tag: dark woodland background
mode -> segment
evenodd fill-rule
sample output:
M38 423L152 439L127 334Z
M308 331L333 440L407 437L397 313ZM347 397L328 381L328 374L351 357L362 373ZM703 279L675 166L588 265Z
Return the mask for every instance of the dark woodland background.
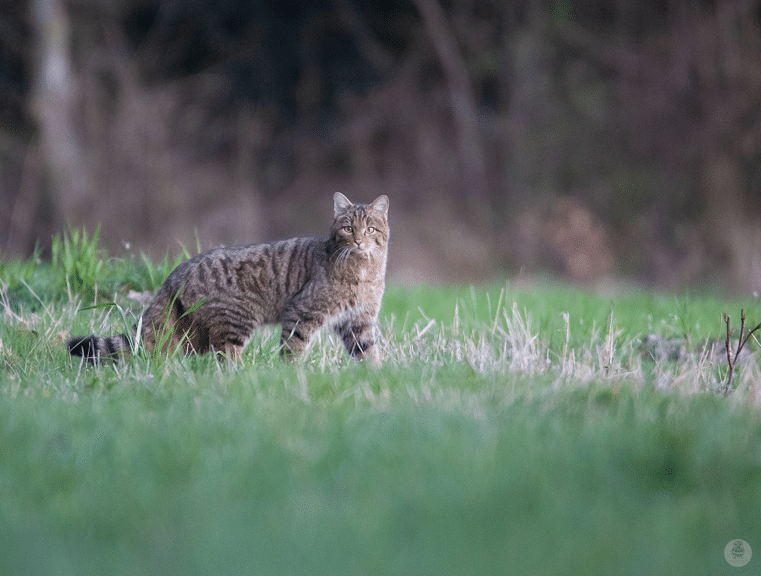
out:
M392 236L390 275L399 281L472 280L549 271L584 284L617 277L671 289L707 284L744 292L761 290L761 0L514 0L257 1L211 0L0 0L0 254L7 258L27 255L69 226L85 225L91 233L102 222L101 239L111 255L142 250L155 257L179 251L178 241L192 249L327 231L334 190L356 201L369 201L384 192L391 197Z

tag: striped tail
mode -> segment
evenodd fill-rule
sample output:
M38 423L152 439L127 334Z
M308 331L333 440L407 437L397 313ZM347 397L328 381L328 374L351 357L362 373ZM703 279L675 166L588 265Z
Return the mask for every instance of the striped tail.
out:
M68 340L67 344L71 355L81 357L94 364L103 359L109 359L116 360L120 354L131 351L130 338L125 334L121 334L113 337L85 336L74 337Z

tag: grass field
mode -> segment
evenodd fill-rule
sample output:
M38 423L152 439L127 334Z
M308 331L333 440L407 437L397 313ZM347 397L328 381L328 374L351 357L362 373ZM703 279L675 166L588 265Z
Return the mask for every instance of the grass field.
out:
M84 367L67 355L63 340L73 334L122 332L140 306L126 299L127 290L155 289L174 263L170 258L156 266L143 258L106 260L89 238L60 239L55 263L7 262L1 265L0 382L0 574L41 575L444 574L716 575L761 573L761 376L754 356L740 366L731 395L721 395L727 358L712 354L705 340L723 338L722 312L729 312L738 327L740 307L746 309L749 323L761 321L760 301L633 291L610 299L561 285L388 288L382 312L384 363L379 367L352 362L331 336L323 335L302 364L283 364L277 355L277 331L258 332L237 366L209 356L161 358L142 353L114 365ZM750 563L738 569L725 562L724 547L739 537L755 550ZM640 343L650 333L681 346L678 360L651 354ZM119 307L82 308L114 299Z

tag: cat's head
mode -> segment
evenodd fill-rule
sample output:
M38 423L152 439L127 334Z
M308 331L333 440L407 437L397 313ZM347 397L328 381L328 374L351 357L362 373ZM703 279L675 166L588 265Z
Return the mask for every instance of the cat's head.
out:
M334 196L334 219L331 228L331 237L338 249L347 249L348 253L371 254L385 253L389 237L388 214L389 200L386 195L381 195L370 204L354 204L338 191Z

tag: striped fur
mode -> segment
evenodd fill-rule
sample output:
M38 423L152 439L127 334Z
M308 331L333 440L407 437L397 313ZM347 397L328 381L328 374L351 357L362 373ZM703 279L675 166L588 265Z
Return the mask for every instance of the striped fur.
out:
M205 353L212 350L237 360L254 329L265 324L281 324L282 352L287 357L299 357L320 328L327 327L339 334L348 352L355 358L363 359L373 352L378 315L384 290L389 232L387 216L389 201L385 194L369 204L353 204L341 193L334 195L334 218L328 238L299 237L276 242L214 249L201 253L179 265L168 277L144 312L141 337L147 348L165 351L180 348L189 353ZM121 335L111 338L92 336L71 338L68 343L71 354L96 361L102 358L113 358L130 349L128 336Z

